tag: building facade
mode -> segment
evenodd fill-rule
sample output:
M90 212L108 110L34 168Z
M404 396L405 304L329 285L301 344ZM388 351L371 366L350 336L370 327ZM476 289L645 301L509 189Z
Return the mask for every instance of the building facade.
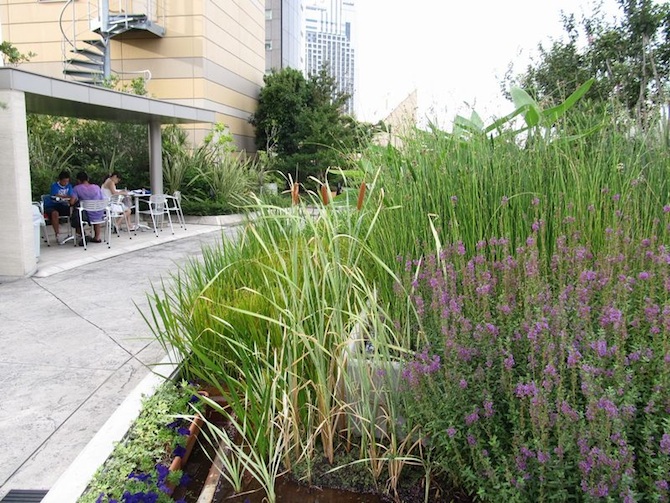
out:
M239 148L250 152L255 150L254 131L247 118L255 111L265 69L265 7L263 0L0 0L0 20L3 38L13 44L23 53L35 53L30 62L21 64L22 69L49 76L84 81L100 79L107 71L127 82L139 76L149 77L146 87L151 97L187 105L214 110L218 121L227 125ZM210 125L185 126L191 131L194 142L198 143L211 129Z
M306 39L305 72L308 76L319 72L321 68L325 65L336 79L339 91L347 93L350 97L347 103L345 112L353 115L353 107L356 78L355 53L354 45L355 41L355 6L353 0L307 0L305 8L305 33Z
M292 68L302 71L304 70L304 4L303 0L266 0L265 21L265 59L266 57L265 68L266 73L285 68Z

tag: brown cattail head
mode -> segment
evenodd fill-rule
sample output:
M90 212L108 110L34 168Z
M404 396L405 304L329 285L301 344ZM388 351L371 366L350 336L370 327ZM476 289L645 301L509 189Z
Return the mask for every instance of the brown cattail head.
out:
M296 206L299 202L299 184L296 182L294 182L291 188L291 192L292 204Z
M330 192L327 186L324 184L325 185L321 185L320 189L322 201L324 205L328 205L330 201Z
M357 203L357 210L361 210L363 203L364 198L366 191L366 185L364 181L361 184L359 191Z

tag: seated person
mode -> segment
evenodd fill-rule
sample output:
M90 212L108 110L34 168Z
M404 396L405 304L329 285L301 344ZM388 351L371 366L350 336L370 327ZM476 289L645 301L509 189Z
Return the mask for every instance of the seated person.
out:
M51 185L50 194L51 198L45 198L44 205L44 209L45 213L49 218L55 234L57 242L61 243L59 220L60 217L69 217L71 213L71 206L75 201L72 185L70 183L70 175L68 171L62 170L58 176L58 180Z
M114 172L106 178L101 187L101 188L105 194L109 193L109 196L120 195L128 196L129 195L128 191L122 191L117 189L117 186L121 179L119 172ZM114 203L112 206L112 211L117 214L121 214L125 215L116 219L115 226L120 232L122 223L126 218L129 223L130 221L131 210L128 204L118 204ZM136 230L134 225L130 225L132 226L127 230L132 231Z
M103 194L100 187L97 185L90 183L88 175L85 171L80 171L76 176L78 184L72 189L76 200L104 200L106 199ZM104 215L104 211L90 211L88 215L89 220L94 222L103 220ZM93 224L94 234L94 238L87 240L96 243L101 243L100 232L101 231L100 224ZM77 225L76 230L79 235L80 229Z

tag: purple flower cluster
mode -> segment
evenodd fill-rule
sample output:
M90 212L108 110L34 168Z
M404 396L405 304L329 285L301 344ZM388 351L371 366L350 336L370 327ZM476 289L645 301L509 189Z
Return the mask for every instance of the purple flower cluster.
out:
M670 251L655 235L645 240L629 238L615 226L602 238L606 241L600 253L593 253L578 231L558 238L555 252L545 261L540 253L541 235L548 224L538 217L527 236L513 251L509 239L499 236L480 241L469 251L460 243L445 246L440 255L409 262L406 287L421 301L421 326L434 353L422 352L404 366L403 375L409 384L431 383L431 393L411 393L409 400L415 423L436 428L430 436L447 435L450 452L432 453L438 459L443 455L448 468L457 458L464 468L502 486L521 490L531 499L543 485L544 491L561 486L576 499L617 499L631 502L636 494L652 495L658 501L669 501L667 482L670 478L670 438L662 419L670 410Z
M402 370L402 375L410 387L416 387L423 377L436 373L440 368L440 356L436 354L432 355L428 355L428 348L425 348L422 352L415 355L415 359L407 363Z

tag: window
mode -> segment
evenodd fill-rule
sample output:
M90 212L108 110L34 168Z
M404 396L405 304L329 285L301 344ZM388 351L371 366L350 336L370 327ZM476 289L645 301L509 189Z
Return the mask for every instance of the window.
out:
M272 20L273 18L273 13L272 9L266 9L265 12L265 19L268 20Z
M265 48L267 51L272 50L272 41L270 40L266 40L265 43Z

